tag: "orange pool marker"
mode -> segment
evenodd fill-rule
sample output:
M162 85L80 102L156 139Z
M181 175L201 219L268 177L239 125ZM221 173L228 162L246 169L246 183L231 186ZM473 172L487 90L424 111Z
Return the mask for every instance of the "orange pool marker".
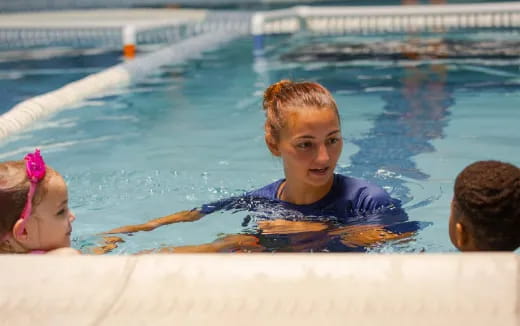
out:
M123 48L123 53L124 57L130 59L135 57L136 48L134 44L125 44Z
M132 25L127 25L123 27L122 34L123 54L125 58L130 59L135 57L136 47L136 27Z

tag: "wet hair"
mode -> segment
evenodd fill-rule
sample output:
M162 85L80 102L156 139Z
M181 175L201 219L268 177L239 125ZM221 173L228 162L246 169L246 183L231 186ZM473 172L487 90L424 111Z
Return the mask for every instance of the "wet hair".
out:
M0 163L0 205L1 209L0 214L0 238L12 230L16 221L20 218L26 202L30 184L26 174L26 167L24 161L9 161ZM53 169L47 166L45 177L39 183L32 201L33 207L39 204L45 195L48 181L52 175L58 174Z
M288 80L282 80L273 84L266 89L264 93L263 104L263 109L266 113L265 131L266 135L274 138L274 140L279 140L280 130L286 126L287 122L287 115L288 111L300 111L312 109L333 109L339 119L339 115L336 103L330 92L324 87L318 83L305 81L301 82L295 82Z
M520 169L511 164L497 161L480 161L467 166L456 178L454 189L454 205L457 213L462 214L462 218L470 224L470 233L478 249L485 250L514 250L520 247Z

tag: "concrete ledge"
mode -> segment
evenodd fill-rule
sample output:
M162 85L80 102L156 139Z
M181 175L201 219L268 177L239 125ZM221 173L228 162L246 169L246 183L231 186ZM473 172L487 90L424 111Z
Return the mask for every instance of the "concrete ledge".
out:
M0 325L168 325L175 324L260 325L316 325L322 323L329 325L461 325L485 325L518 326L520 319L519 288L520 268L520 257L512 254L403 255L323 254L279 254L225 255L212 254L206 255L94 256L1 256L2 274L0 281Z

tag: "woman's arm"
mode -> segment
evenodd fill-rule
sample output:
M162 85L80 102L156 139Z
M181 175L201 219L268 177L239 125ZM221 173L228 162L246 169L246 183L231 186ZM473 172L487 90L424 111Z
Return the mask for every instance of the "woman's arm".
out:
M194 245L174 247L165 247L158 250L147 250L139 252L139 254L160 253L212 253L235 252L260 252L265 249L259 244L259 240L256 236L243 234L236 234L234 235L228 235L222 238L220 238L211 243L198 245Z
M258 225L264 235L289 234L299 234L312 236L323 241L323 237L319 237L318 233L326 230L328 237L333 236L339 236L342 243L347 246L352 247L368 247L383 243L387 241L403 239L409 238L414 235L418 228L415 224L410 222L406 223L396 224L396 226L407 226L405 227L388 227L381 225L354 225L341 227L334 229L328 230L329 226L327 224L319 222L278 220L271 220L267 221L259 221Z
M174 223L183 222L190 222L195 221L203 217L204 215L200 210L195 209L188 211L183 211L173 214L151 220L142 224L122 226L102 233L103 234L131 233L142 231L150 231L160 226Z
M339 228L331 231L329 234L335 236L340 236L340 241L345 245L349 247L369 247L386 242L387 241L404 239L409 238L415 234L415 232L410 230L401 233L395 232L382 225L353 225Z

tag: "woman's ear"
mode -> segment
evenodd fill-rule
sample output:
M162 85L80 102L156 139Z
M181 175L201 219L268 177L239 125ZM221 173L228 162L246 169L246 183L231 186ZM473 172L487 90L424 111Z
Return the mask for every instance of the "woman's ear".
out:
M265 137L265 141L267 146L271 153L275 156L280 156L281 154L279 149L279 145L277 141L276 142L274 138L272 135L266 134Z

